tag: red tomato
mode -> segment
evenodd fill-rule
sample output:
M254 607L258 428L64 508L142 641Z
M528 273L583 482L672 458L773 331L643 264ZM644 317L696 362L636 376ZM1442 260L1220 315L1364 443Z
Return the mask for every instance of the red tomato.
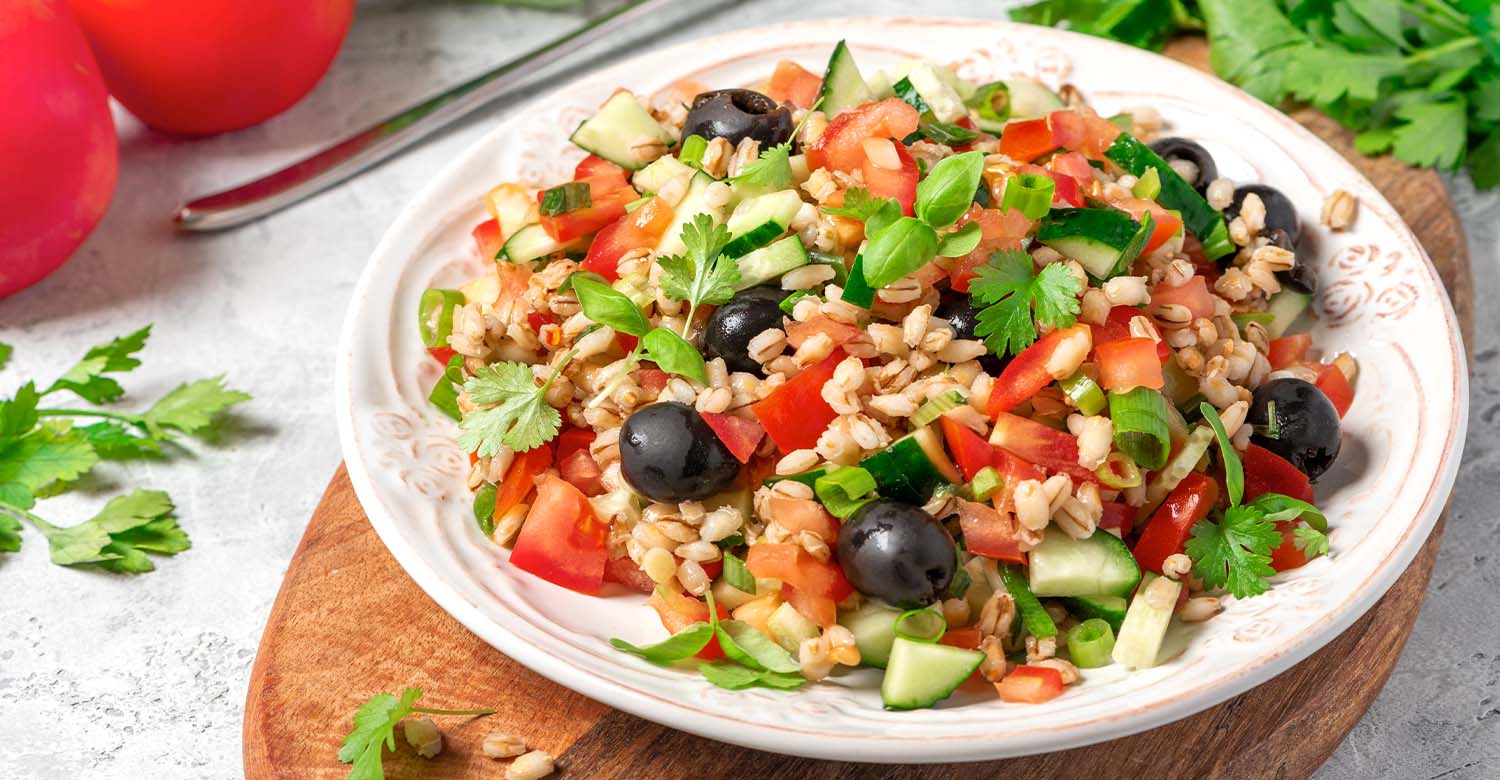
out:
M1119 529L1124 533L1128 533L1132 528L1135 509L1127 504L1119 502L1103 502L1102 507L1102 514L1097 527L1104 529Z
M595 155L589 154L575 166L573 181L582 181L596 177L616 177L622 180L626 178L625 170L620 166Z
M794 498L776 494L769 499L769 505L778 525L793 533L807 531L830 543L836 542L840 524L817 500Z
M841 345L865 332L861 328L843 323L822 314L805 321L794 321L786 327L787 341L793 349L799 348L809 338L819 332L828 335L836 346Z
M964 627L948 629L939 640L940 644L974 650L978 649L983 636L979 628L975 627Z
M602 471L590 453L590 446L595 438L594 431L582 428L568 428L558 437L556 465L562 478L587 495L594 496L604 492L602 481Z
M1055 110L1044 117L1053 142L1060 148L1071 150L1077 149L1083 144L1086 131L1082 115L1072 110Z
M1151 301L1153 305L1179 304L1187 307L1195 318L1212 318L1214 310L1213 296L1208 290L1204 276L1196 275L1185 284L1180 286L1158 285L1151 291Z
M1152 234L1142 249L1142 254L1146 254L1155 250L1176 234L1182 226L1182 220L1155 201L1136 198L1123 198L1113 204L1127 212L1138 222L1142 220L1145 213L1150 212L1154 225Z
M1004 126L999 139L999 152L1017 161L1029 162L1059 147L1045 117L1031 120L1011 121Z
M207 135L251 126L282 112L306 95L329 67L346 34L354 9L354 0L262 0L252 3L218 0L68 0L92 45L112 94L134 115L157 130L184 135Z
M741 464L749 462L765 435L765 430L757 421L733 415L704 412L700 415Z
M60 0L0 3L0 105L4 105L5 120L0 122L0 188L0 292L0 299L34 284L62 265L102 219L112 196L118 169L118 147L104 84L84 36Z
M1063 692L1064 686L1060 672L1054 668L1028 665L1019 665L1002 679L994 684L999 696L1003 701L1015 703L1041 703L1057 697Z
M1002 411L997 417L990 439L991 443L1029 463L1043 468L1068 474L1075 480L1098 482L1094 472L1078 465L1078 445L1076 436L1053 429L1042 423Z
M1243 501L1248 502L1265 493L1277 493L1310 503L1314 502L1314 494L1309 478L1286 459L1252 442L1241 456L1245 480Z
M783 60L778 63L764 94L778 102L790 102L801 108L810 109L815 101L822 84L821 77L807 70L793 61Z
M821 627L825 628L833 625L837 618L837 604L832 598L811 595L790 585L783 585L781 592L782 600L789 604L800 613Z
M655 582L626 555L619 558L606 560L604 572L604 581L617 583L635 591L650 594L655 590Z
M1021 564L1027 563L1027 559L1019 544L1014 517L1011 513L1003 513L984 503L959 500L959 518L966 549L973 554L1004 561Z
M985 209L974 203L955 225L959 228L972 221L980 224L981 238L979 246L967 256L959 258L949 273L952 289L959 292L967 292L969 283L976 275L975 269L989 262L989 256L997 249L1019 249L1024 238L1031 232L1034 223L1018 210L1003 211L998 209Z
M1045 478L1044 472L1036 466L999 447L992 447L993 464L1003 480L1004 485L1000 493L991 500L1000 512L1014 512L1013 494L1016 485L1025 480L1041 480Z
M555 584L584 593L597 593L602 584L607 554L608 524L595 516L587 497L575 487L558 477L548 475L539 485L537 498L527 515L510 556L511 564Z
M1047 363L1063 340L1081 333L1088 336L1092 344L1092 335L1087 324L1080 323L1070 327L1054 330L1025 349L1006 366L998 379L994 382L992 392L987 404L987 411L992 416L1008 411L1022 402L1031 398L1055 379L1047 370Z
M1190 472L1166 498L1143 531L1132 552L1139 566L1161 574L1163 561L1170 555L1181 552L1184 544L1189 537L1191 527L1205 517L1217 501L1219 492L1218 483L1198 472Z
M820 561L798 545L789 543L761 543L750 546L745 561L747 568L757 578L777 579L809 596L829 598L836 603L848 597L853 591L838 565L831 561Z
M668 632L674 634L696 623L709 623L708 607L706 603L684 593L662 587L658 587L653 589L647 605L655 609ZM724 654L716 639L710 640L703 650L696 654L699 659L714 660L724 658ZM715 612L720 620L729 619L729 613L722 605L716 604Z
M993 449L985 439L969 427L947 416L941 416L939 420L949 452L966 480L972 480L979 471L986 467L992 466L993 456Z
M1122 131L1120 127L1098 115L1090 109L1085 109L1082 114L1084 123L1083 140L1078 149L1092 160L1105 160L1105 154Z
M1329 399L1333 404L1340 418L1345 416L1353 402L1354 398L1353 391L1342 371L1334 365L1326 365L1321 368L1316 380L1315 384Z
M1146 316L1143 311L1131 306L1115 306L1110 311L1104 325L1090 325L1094 346L1097 351L1098 345L1117 340L1131 338L1130 321L1137 316ZM1156 342L1158 361L1164 363L1171 354L1170 347L1163 341Z
M532 312L527 315L527 321L533 332L539 333L543 326L549 324L560 324L560 318L555 314L551 312Z
M1094 346L1099 372L1098 382L1105 390L1113 392L1126 392L1137 387L1160 389L1164 384L1161 361L1158 354L1158 342L1152 338L1135 337L1115 340Z
M590 186L591 205L586 207L555 215L541 214L540 219L542 227L555 241L566 242L597 232L626 215L625 206L638 198L636 191L613 173L604 173L585 180ZM539 204L545 194L545 190L536 193Z
M1080 188L1086 191L1090 189L1094 182L1094 169L1080 152L1068 152L1053 157L1049 164L1051 169L1054 173L1072 178Z
M751 407L753 413L782 452L814 448L820 435L838 415L822 397L821 390L845 355L842 349L835 348L828 358L806 369Z
M891 142L901 166L895 169L881 167L868 157L860 164L865 185L872 195L882 198L894 198L900 203L904 214L911 217L914 213L914 204L919 177L919 171L914 159L904 145L898 139Z
M476 225L470 233L482 260L493 261L501 250L503 244L499 222L495 219L490 219Z
M846 110L835 117L806 153L810 168L829 168L845 171L860 169L866 158L862 142L868 138L888 138L903 139L917 129L920 116L915 109L898 98L890 98Z
M1275 571L1280 572L1301 567L1310 560L1303 551L1297 548L1294 542L1293 530L1300 524L1294 521L1280 521L1275 523L1275 527L1282 536L1282 543L1272 551L1270 564Z
M1311 334L1303 333L1279 337L1270 341L1268 345L1267 359L1272 369L1277 370L1305 361L1311 345Z
M1082 192L1077 182L1072 177L1055 174L1048 174L1055 182L1053 207L1065 206L1070 207L1084 207L1085 201Z
M431 347L427 349L430 356L439 363L446 366L448 362L457 352L449 347Z
M654 367L639 368L636 374L636 381L642 388L651 392L659 393L666 385L670 377L665 371Z
M553 448L549 442L540 446L517 454L497 489L496 500L493 517L499 518L516 506L524 502L527 497L535 489L536 479L553 463Z
M673 220L673 208L660 198L652 198L631 212L627 213L611 224L601 229L590 244L582 269L597 273L613 283L618 277L618 260L630 251L643 247L654 247Z

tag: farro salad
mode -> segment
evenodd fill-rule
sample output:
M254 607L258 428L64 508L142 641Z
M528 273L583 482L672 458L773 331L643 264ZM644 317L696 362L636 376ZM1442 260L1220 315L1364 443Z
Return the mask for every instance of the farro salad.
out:
M1225 597L1250 598L1268 589L1270 576L1328 552L1327 527L1310 485L1336 459L1356 365L1347 353L1315 361L1308 333L1290 333L1317 281L1296 255L1301 226L1290 199L1268 184L1229 182L1199 143L1167 135L1149 106L1101 118L1071 86L1056 93L1026 78L972 85L942 66L921 60L864 77L841 42L821 77L785 60L754 91L680 82L648 99L619 89L570 138L587 153L571 180L540 190L505 182L486 195L490 216L472 234L489 270L460 289L427 289L420 298L421 337L445 369L430 399L459 422L458 444L471 453L475 519L486 537L511 548L508 564L576 592L641 591L671 636L654 645L612 644L657 664L693 665L715 686L793 688L854 665L883 669L881 697L889 709L932 707L970 679L1009 702L1047 702L1094 667L1157 665L1169 623L1211 620ZM1323 213L1336 230L1352 215L1336 196Z

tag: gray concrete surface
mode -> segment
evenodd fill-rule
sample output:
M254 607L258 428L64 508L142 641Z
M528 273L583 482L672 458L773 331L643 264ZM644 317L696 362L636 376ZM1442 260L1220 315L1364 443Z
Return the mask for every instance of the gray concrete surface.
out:
M249 669L266 615L303 526L339 458L330 394L335 332L364 258L414 190L482 132L501 107L346 185L244 230L195 238L174 237L165 217L181 198L257 174L428 92L478 71L574 23L569 17L484 4L411 0L363 3L348 43L315 94L282 117L241 133L194 142L153 136L128 119L122 122L123 161L119 187L107 218L70 265L42 285L0 304L0 340L17 346L16 358L0 375L0 388L8 393L26 377L54 375L92 343L152 321L158 326L144 366L125 381L134 398L150 399L185 377L228 371L233 384L256 394L227 442L196 446L194 461L105 466L90 486L102 492L140 483L171 490L196 547L147 576L130 579L51 566L40 538L30 533L22 553L0 557L0 773L3 780L226 780L240 776L240 715ZM1384 778L1468 780L1500 777L1500 587L1500 383L1500 317L1484 304L1500 296L1500 193L1475 193L1466 180L1449 184L1468 229L1480 302L1471 427L1448 530L1423 613L1392 680L1374 707L1317 776L1321 780ZM616 41L626 50L767 21L858 13L912 14L912 3L764 0L688 25L669 20ZM73 522L101 500L103 494L63 497L43 504L44 514ZM1000 16L1000 6L948 0L920 4L923 13ZM675 18L691 17L703 3L682 2Z

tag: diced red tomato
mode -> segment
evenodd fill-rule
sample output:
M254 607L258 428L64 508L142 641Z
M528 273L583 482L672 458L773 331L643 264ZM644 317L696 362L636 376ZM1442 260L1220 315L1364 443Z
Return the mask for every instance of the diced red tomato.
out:
M1024 480L1040 480L1046 477L1041 469L1000 447L992 447L993 464L1004 484L1000 492L991 500L1000 512L1014 512L1014 487Z
M1086 131L1082 115L1072 110L1056 110L1048 114L1045 118L1053 142L1060 148L1071 150L1077 150L1084 141Z
M625 206L639 197L621 175L609 171L584 180L590 187L591 204L586 207L554 215L541 214L540 219L541 225L550 237L559 242L568 242L596 232L616 221L626 214ZM539 204L545 193L545 189L537 193Z
M556 465L563 479L575 486L586 495L594 496L604 492L602 481L602 471L590 453L589 447L595 438L594 431L582 428L568 428L558 437Z
M749 463L765 434L765 430L757 421L733 415L704 412L700 415L740 463Z
M1090 189L1095 181L1093 168L1083 154L1075 151L1065 153L1054 156L1049 163L1051 170L1055 173L1073 179L1082 190L1086 191Z
M481 258L487 260L493 260L499 253L503 245L499 222L495 219L490 219L480 223L473 229L471 234Z
M622 332L616 332L615 337L616 343L620 346L621 350L627 354L634 351L639 342L639 337L634 335Z
M766 95L778 102L790 102L801 108L810 109L816 99L822 83L821 77L807 70L793 61L783 60L778 63L767 87Z
M1002 679L994 684L999 696L1003 701L1015 703L1041 703L1057 697L1063 692L1064 686L1060 672L1054 668L1028 665L1019 665Z
M1114 202L1115 205L1129 213L1136 221L1141 221L1145 213L1150 212L1154 225L1152 234L1142 249L1142 254L1152 252L1177 233L1182 226L1182 220L1155 201L1136 198L1124 198Z
M1340 418L1345 416L1353 402L1354 395L1345 375L1339 368L1333 365L1325 365L1320 368L1315 384L1333 404Z
M992 465L993 449L982 436L967 426L947 416L942 416L939 420L949 452L966 480L972 480L979 471Z
M1076 480L1098 481L1094 472L1078 465L1078 442L1075 436L1049 427L1043 423L1008 413L1002 412L996 419L990 442L1031 464L1053 471L1064 472Z
M1047 369L1047 364L1064 339L1083 338L1089 342L1083 346L1085 354L1092 343L1092 334L1087 324L1079 323L1070 327L1057 329L1043 337L1025 349L1008 364L994 383L990 398L987 403L987 411L992 416L1008 411L1022 402L1031 398L1055 379Z
M1169 556L1182 551L1192 526L1207 516L1218 499L1219 489L1216 481L1198 472L1190 472L1168 496L1151 518L1132 552L1139 566L1161 574L1163 561Z
M822 314L808 320L792 322L786 329L787 341L793 349L798 349L809 338L818 333L823 333L830 337L835 346L841 345L865 333L861 328L843 323Z
M806 153L810 168L830 168L843 171L860 169L866 157L862 142L868 138L888 138L903 139L917 129L920 116L915 109L898 98L889 98L847 110L837 115Z
M1053 201L1052 206L1083 207L1085 203L1083 193L1076 180L1071 177L1057 174L1048 174L1053 179L1055 184Z
M981 239L977 248L967 256L958 259L949 272L952 289L958 292L967 292L969 283L976 275L975 269L989 262L989 256L997 249L1019 249L1023 239L1030 234L1034 223L1018 210L986 209L974 203L957 221L956 226L961 227L973 221L980 225Z
M653 588L651 596L646 604L656 610L664 626L669 633L674 634L696 623L709 623L708 604L684 593L662 587ZM724 654L715 637L695 656L701 659L712 660L724 658ZM716 604L716 613L720 620L729 619L729 613L722 605Z
M626 555L619 558L606 560L604 572L604 581L617 583L635 591L648 594L654 592L656 583Z
M818 437L838 415L821 396L822 386L832 377L835 368L845 357L843 350L836 347L827 359L806 369L751 407L752 411L780 450L784 452L815 448Z
M1250 501L1266 493L1277 493L1310 503L1314 502L1314 494L1309 478L1291 463L1275 453L1251 442L1241 456L1245 480L1243 501Z
M792 533L809 532L830 543L836 542L840 524L818 501L811 499L794 498L777 494L773 494L769 501L772 513L777 523Z
M1029 162L1058 148L1059 144L1056 140L1046 118L1039 118L1030 120L1012 121L1003 126L999 141L999 152L1017 161Z
M1311 346L1311 334L1303 333L1285 336L1271 340L1268 345L1267 359L1272 369L1277 370L1305 361Z
M833 625L837 619L837 603L831 598L811 595L790 585L784 584L781 590L781 596L783 601L790 604L800 613L821 627L826 628Z
M1009 513L1003 513L984 503L959 500L959 518L966 549L971 553L998 560L1021 564L1026 563L1027 559L1020 546L1014 516Z
M673 220L673 208L660 198L652 198L631 212L601 229L590 244L582 269L597 273L612 282L618 278L618 261L625 254L638 248L655 246Z
M429 347L427 350L430 356L440 364L446 365L449 361L457 352L449 347Z
M1083 139L1077 149L1091 159L1098 160L1105 160L1105 154L1122 131L1120 127L1100 116L1089 108L1081 112L1084 121Z
M523 503L536 486L536 480L553 462L553 447L550 442L516 454L502 481L497 487L496 501L493 516L499 518L516 506Z
M1122 339L1132 338L1130 323L1135 316L1146 316L1143 311L1135 307L1122 305L1113 307L1110 311L1104 324L1100 325L1090 325L1095 351L1102 344ZM1155 343L1159 362L1164 363L1171 354L1170 347L1163 341L1159 341Z
M1275 571L1280 572L1301 567L1310 560L1303 551L1297 548L1294 542L1293 530L1300 524L1295 521L1280 521L1275 523L1276 530L1282 534L1282 543L1272 551L1270 564Z
M873 196L883 198L894 198L899 202L905 215L910 216L914 214L914 204L919 176L919 171L914 159L899 139L890 141L900 165L895 169L883 167L867 156L861 165L865 186Z
M575 487L559 477L548 476L539 485L536 499L527 515L510 556L511 564L555 584L583 593L597 593L601 587L607 555L608 523L602 522L596 517L586 496Z
M970 627L954 628L947 630L939 640L940 644L968 649L977 650L982 639L982 633L978 627Z
M658 368L649 366L638 369L636 373L636 382L641 388L657 394L665 387L670 377L668 373Z
M1137 387L1160 389L1164 384L1161 361L1158 352L1158 341L1143 336L1115 340L1095 345L1094 350L1099 372L1098 383L1106 390L1114 392L1125 392Z
M1213 296L1208 290L1204 276L1195 274L1186 284L1178 286L1159 285L1152 290L1151 301L1153 305L1179 304L1188 308L1194 318L1212 318L1214 310Z
M539 332L544 325L549 324L560 324L560 318L551 312L532 312L527 315L528 322L533 332Z
M757 578L777 579L809 596L830 598L834 603L844 601L854 590L835 561L819 561L799 545L787 543L774 544L763 543L750 546L745 561L747 568Z
M576 165L573 177L574 181L581 181L598 176L610 176L617 177L623 180L626 176L622 167L597 156L590 154Z
M1098 523L1098 528L1107 529L1119 529L1123 532L1129 532L1132 528L1135 509L1127 504L1120 502L1103 502L1101 518Z

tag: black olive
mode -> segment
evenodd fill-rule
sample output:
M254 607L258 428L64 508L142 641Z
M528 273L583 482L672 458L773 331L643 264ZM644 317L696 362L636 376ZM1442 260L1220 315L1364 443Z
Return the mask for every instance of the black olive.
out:
M695 97L683 125L682 136L698 135L708 140L723 136L730 144L737 144L746 137L757 139L762 149L788 141L792 136L793 124L790 110L763 94L748 89L725 89L702 93Z
M708 498L728 488L738 475L740 464L698 413L690 406L676 402L658 402L635 411L623 424L619 438L622 475L635 491L652 500L673 503Z
M938 600L945 594L957 567L954 541L946 529L930 514L918 507L883 499L866 504L853 514L840 530L837 549L839 563L847 579L859 592L904 609L918 608Z
M1265 206L1264 235L1278 229L1284 231L1290 244L1294 247L1300 239L1301 224L1294 205L1288 197L1275 188L1268 185L1258 184L1247 184L1236 188L1231 204L1222 212L1226 220L1232 220L1239 215L1245 198L1248 194L1255 193Z
M952 291L944 293L933 316L948 321L954 332L956 339L978 339L975 333L978 323L978 310L974 306L970 296ZM991 353L979 357L980 366L989 374L998 376L1008 361Z
M992 195L988 183L981 179L972 201L977 204L982 208L990 208L992 201Z
M1311 267L1304 259L1299 257L1290 270L1276 272L1276 276L1282 285L1306 294L1315 294L1317 290L1317 279ZM1287 232L1280 228L1273 228L1265 232L1270 244L1295 253L1296 249Z
M1280 378L1268 382L1255 389L1245 422L1254 428L1252 442L1286 459L1314 481L1323 474L1338 456L1341 443L1341 432L1339 416L1332 402L1313 384L1294 378Z
M701 341L701 350L705 359L722 358L730 371L748 372L764 378L762 366L749 356L748 344L755 336L768 329L781 328L783 315L778 305L788 293L774 286L759 286L739 292L722 306L718 307L706 322Z
M1177 137L1168 137L1152 143L1150 148L1159 156L1169 163L1175 159L1193 163L1197 168L1199 175L1188 183L1200 192L1206 189L1208 185L1218 177L1217 166L1210 153L1201 145L1188 139Z

